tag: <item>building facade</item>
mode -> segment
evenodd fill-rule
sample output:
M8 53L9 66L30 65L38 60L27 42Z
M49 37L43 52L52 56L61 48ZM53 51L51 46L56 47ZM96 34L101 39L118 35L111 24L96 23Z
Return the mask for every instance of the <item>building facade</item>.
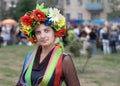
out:
M111 9L110 10L110 5L111 1L109 0L63 0L63 4L62 8L63 6L64 15L65 15L67 20L72 19L77 19L90 20L99 19L106 20L107 18L107 16Z
M67 20L74 19L90 20L98 19L107 20L107 16L110 12L111 11L110 6L111 0L57 0L59 5L59 9L60 8L62 9L62 11L66 17ZM4 9L8 10L11 6L11 2L14 1L14 3L17 3L18 0L0 0L0 20L2 19L1 17L2 13L2 9ZM44 0L44 2L46 1L48 0ZM14 6L13 4L12 6Z

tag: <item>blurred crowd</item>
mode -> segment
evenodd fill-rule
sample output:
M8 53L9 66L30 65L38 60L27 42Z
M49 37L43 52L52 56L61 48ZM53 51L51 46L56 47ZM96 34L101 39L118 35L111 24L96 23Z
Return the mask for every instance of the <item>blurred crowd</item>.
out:
M120 48L120 27L119 25L115 25L111 23L105 22L104 24L100 25L82 25L78 24L72 25L68 24L68 34L67 39L69 40L65 41L66 43L70 41L72 40L70 39L79 39L83 41L83 45L81 46L82 48L80 52L83 54L84 54L88 53L86 52L87 48L91 45L93 46L92 54L97 54L97 51L99 47L103 53L108 55L112 53L117 53L117 49Z
M16 26L12 25L1 25L0 28L0 44L3 46L12 45L16 44L17 45L24 45L22 44L27 45L32 45L32 43L28 41L24 34L20 32L20 28L17 24Z
M120 44L120 26L114 25L110 23L106 22L102 25L88 25L76 24L72 24L68 23L67 26L67 35L63 37L63 41L66 46L71 40L74 40L79 39L83 41L83 45L81 50L80 52L84 54L86 54L86 50L89 45L93 45L93 49L92 52L93 54L97 54L97 48L100 48L103 52L104 54L117 53L117 49L119 48ZM11 45L26 45L31 46L32 44L31 42L27 40L27 39L24 35L24 34L20 32L20 27L16 25L17 26L11 25L1 25L0 28L0 45L4 46Z

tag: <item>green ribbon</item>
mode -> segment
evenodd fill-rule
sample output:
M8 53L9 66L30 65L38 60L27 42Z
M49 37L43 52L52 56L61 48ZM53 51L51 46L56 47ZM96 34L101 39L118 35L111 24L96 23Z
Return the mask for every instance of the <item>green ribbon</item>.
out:
M40 84L40 86L47 86L53 74L56 67L58 61L62 53L62 48L61 50L60 46L56 46L53 51L51 56L47 67L43 78ZM26 72L25 76L25 80L28 86L31 86L31 75L33 64L35 57L36 53L35 55L36 52L33 52L33 56L34 56L31 61Z
M61 48L57 48L59 49L55 50L55 52L53 51L54 54L53 57L50 58L52 58L50 62L49 63L44 76L42 82L41 81L40 86L47 86L53 74L56 67L56 65L62 53L62 49Z
M34 57L32 59L29 65L25 75L25 80L28 86L31 86L31 76L32 68L35 57L36 53L35 55L36 52L33 52L31 55L33 54Z

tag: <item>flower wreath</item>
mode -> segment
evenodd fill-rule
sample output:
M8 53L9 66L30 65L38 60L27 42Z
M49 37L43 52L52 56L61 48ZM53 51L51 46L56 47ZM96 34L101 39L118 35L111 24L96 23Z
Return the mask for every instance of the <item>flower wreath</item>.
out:
M44 8L44 3L40 4L42 5L37 4L36 7L37 8L32 11L27 12L25 15L20 18L20 22L21 30L20 30L32 43L36 43L35 36L34 38L33 30L35 26L36 25L42 23L43 23L48 26L51 26L55 29L56 33L56 37L60 37L66 34L66 23L65 18L61 13L60 15L60 10L59 10L56 8Z

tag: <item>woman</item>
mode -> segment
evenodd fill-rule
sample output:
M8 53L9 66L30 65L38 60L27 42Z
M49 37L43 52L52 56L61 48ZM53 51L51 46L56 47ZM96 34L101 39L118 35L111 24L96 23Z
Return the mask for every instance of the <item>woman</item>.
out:
M16 86L57 86L61 86L62 81L65 81L66 85L69 86L80 86L80 85L76 72L73 62L70 55L67 55L63 53L63 47L60 42L56 41L56 39L58 39L66 33L65 24L65 17L60 14L58 9L54 8L55 9L49 8L44 8L44 4L40 5L37 4L37 5L36 9L31 12L28 13L21 17L21 24L22 28L21 30L31 42L36 43L34 42L38 42L39 45L38 48L31 53L28 54L24 63L23 69L19 80Z
M94 27L92 28L91 26L91 32L89 34L89 38L90 36L89 41L93 46L92 54L95 54L93 55L97 54L97 48L96 44L97 46L96 40L97 36L96 31Z
M117 27L115 27L113 26L109 34L110 41L111 53L117 53L116 45L118 36Z
M102 39L103 51L104 54L108 54L109 56L110 52L110 49L109 44L110 46L109 37L109 32L107 26L104 26L103 28L103 32L102 36L103 38Z

